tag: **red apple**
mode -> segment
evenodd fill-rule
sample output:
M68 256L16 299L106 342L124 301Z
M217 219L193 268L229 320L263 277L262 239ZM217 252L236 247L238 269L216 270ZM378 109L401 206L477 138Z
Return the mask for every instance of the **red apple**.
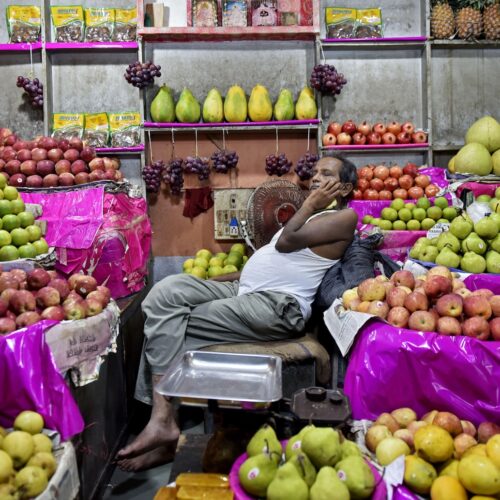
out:
M86 298L87 310L87 317L89 317L94 316L102 312L103 308L102 303L98 300L94 298Z
M357 132L352 136L353 142L353 144L358 145L364 145L366 142L366 136L359 132Z
M322 142L323 146L326 146L335 145L337 141L336 136L332 134L328 133L324 135L323 134Z
M450 294L452 290L452 282L450 279L440 275L433 275L428 277L424 283L423 288L427 296L431 299L438 298L446 294Z
M86 275L79 274L77 278L75 286L74 285L74 290L82 296L85 297L89 293L97 289L97 282L94 277Z
M439 193L440 189L439 187L433 184L431 184L425 188L425 195L429 198L435 197L438 193Z
M35 175L36 173L36 162L33 160L27 160L20 164L20 172L25 175L28 176Z
M420 187L416 186L412 186L408 191L408 196L412 199L418 200L420 198L424 196L424 190Z
M463 309L463 300L461 296L455 293L451 293L443 296L439 298L436 304L436 310L440 316L447 316L455 318L460 317L462 313Z
M401 126L402 131L408 134L412 134L415 130L415 128L412 122L405 122L404 124L403 122L402 128Z
M64 158L72 163L77 160L79 159L79 152L77 149L71 148L64 152Z
M418 144L426 143L427 141L427 135L425 132L421 131L418 131L411 134L412 142Z
M401 131L401 125L399 122L393 121L387 125L387 131L395 135L396 137Z
M77 320L82 319L86 317L86 305L83 301L81 302L72 301L66 302L63 305L63 309L67 320Z
M102 285L98 285L100 286L97 286L96 291L97 291L103 294L106 299L104 306L106 306L109 302L111 299L111 293L110 289L106 286Z
M54 174L55 172L55 163L49 160L42 160L37 162L37 174L41 176L42 177L44 177L50 174Z
M436 329L436 321L434 315L427 311L419 310L412 313L409 319L408 324L409 328L413 330L428 332L434 332Z
M10 333L16 330L17 328L15 321L15 320L6 317L4 318L0 318L0 335L2 335Z
M59 175L66 172L71 172L71 163L67 160L62 159L55 164L55 173Z
M32 160L31 151L27 149L23 149L19 151L18 151L16 159L22 162L29 160Z
M487 340L490 335L490 328L487 320L483 317L478 316L474 316L465 320L462 326L463 331L463 335L476 338L480 340Z
M57 174L48 174L50 175L46 175L43 179L43 187L54 187L58 186L59 182L59 178Z
M388 314L387 319L388 323L396 327L401 328L408 328L408 322L410 315L407 309L401 306L396 306L391 309ZM397 290L397 288L394 289Z
M361 179L365 179L369 182L374 176L373 169L368 166L366 166L359 169L358 173L358 177Z
M394 283L397 286L404 286L412 290L415 286L415 280L414 276L410 271L406 270L398 270L391 276L390 281Z
M26 141L18 140L12 146L14 150L19 152L19 151L28 149L27 148L27 144Z
M370 181L370 186L371 188L376 190L377 191L381 191L384 187L384 181L379 178L375 178Z
M78 137L75 136L69 139L69 141L70 147L75 149L78 151L82 151L83 147L83 141Z
M32 160L37 161L42 161L47 159L47 151L44 149L38 148L36 148L31 151Z
M412 313L416 311L427 311L429 307L429 303L428 299L426 295L417 291L414 291L407 295L404 302L404 307Z
M387 132L382 136L382 142L385 144L389 144L391 145L396 143L396 137L393 133Z
M488 300L492 297L494 296L494 292L488 289L484 288L480 289L479 289L472 291L471 296L475 296L480 295L485 296Z
M483 318L487 321L492 315L492 310L488 298L483 295L470 295L464 299L463 304L464 313L468 317L479 317Z
M358 125L357 130L357 131L365 136L372 131L371 130L371 126L367 121L363 121L362 123Z
M372 301L368 309L368 313L381 318L384 319L387 317L389 311L389 307L385 301Z
M342 126L341 124L337 122L333 122L328 125L327 131L328 133L333 135L336 136L342 132Z
M10 177L11 176L14 175L20 172L20 167L21 163L19 160L15 159L7 162L4 168L4 171L8 173Z
M24 174L18 173L13 175L9 178L8 183L10 186L19 187L24 187L26 184L26 177Z
M398 181L401 188L408 190L413 186L413 178L410 176L405 174L401 177L400 177Z
M41 314L41 318L43 319L47 319L59 321L63 321L65 319L65 315L64 310L62 306L51 306L45 309L44 309L42 313Z
M380 144L382 140L381 136L379 133L375 132L370 132L367 136L367 142L369 145L373 145Z
M378 200L379 198L379 196L378 191L375 190L370 188L363 192L363 199L366 200Z
M54 149L50 149L47 153L47 158L55 163L56 163L62 159L63 159L63 151L59 148L52 148Z
M397 142L400 144L407 144L411 142L411 136L410 134L405 132L402 132L397 135Z
M349 120L342 125L342 132L347 134L351 136L356 132L357 128L355 123L351 120Z
M393 198L391 191L385 190L386 189L379 191L379 200L392 200Z
M500 295L495 295L491 297L490 296L489 301L492 311L492 312L495 317L500 316Z
M500 317L496 317L491 320L490 319L489 325L492 338L495 341L500 341Z
M61 301L60 295L57 289L47 286L42 288L37 292L36 296L36 300L37 304L40 308L44 309L51 306L59 305Z
M403 174L402 168L398 166L394 166L390 168L390 175L392 178L399 179Z
M23 328L39 322L41 319L40 315L37 312L33 311L27 311L25 312L20 314L16 319L16 326L19 328Z
M393 191L393 197L394 199L399 198L404 200L408 199L408 195L407 190L399 188Z
M408 293L404 288L396 286L387 293L387 297L386 299L388 304L391 308L398 307L403 307Z
M500 434L500 426L492 422L486 422L482 422L479 426L477 431L478 435L478 439L479 443L487 443L491 437L495 435Z
M374 124L372 129L373 131L373 132L377 133L381 136L385 134L387 131L386 127L383 123L379 122L375 124Z
M34 290L38 290L44 287L46 287L51 280L50 276L46 270L40 268L36 268L28 272L27 277L28 286Z
M10 299L9 303L9 307L15 312L19 314L28 311L34 311L36 308L36 303L35 298L31 292L27 290L18 290Z
M344 132L341 132L337 137L337 144L342 145L347 145L351 144L352 138L350 135Z
M37 175L32 175L27 177L26 183L26 187L38 188L43 186L43 180L41 176Z

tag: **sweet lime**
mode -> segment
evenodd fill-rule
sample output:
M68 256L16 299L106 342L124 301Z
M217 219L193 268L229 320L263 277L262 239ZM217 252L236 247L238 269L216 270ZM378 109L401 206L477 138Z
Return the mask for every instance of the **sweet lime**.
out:
M14 245L18 247L24 245L26 245L29 241L29 234L27 230L22 228L16 228L11 231L12 243Z
M18 215L17 213L22 228L25 228L29 226L34 224L34 217L33 213L25 211L21 211Z
M0 248L0 261L10 261L15 260L19 258L19 254L18 250L15 246L11 245L7 245Z
M231 252L225 261L225 266L231 265L237 267L235 268L239 268L239 266L241 266L243 259L243 255L239 253Z
M47 243L44 238L42 238L32 243L36 250L38 255L44 254L48 252L49 248Z
M12 240L11 236L9 232L4 230L0 230L0 247L2 247L6 245L10 245Z
M11 206L13 215L14 214L20 214L20 213L25 211L25 205L22 199L18 198L11 201Z
M209 267L208 260L202 257L198 257L194 259L193 268L196 267L202 268L206 270Z
M208 270L207 274L209 278L221 275L225 274L224 273L223 268L219 265L217 266L212 266L208 268Z
M15 187L11 186L5 186L7 187L3 188L4 198L11 201L17 199L19 194L17 189Z
M403 200L399 198L395 199L391 202L390 207L398 211L404 208L405 204L404 200Z
M246 254L245 253L245 245L241 243L237 243L232 245L229 253L239 253L242 255Z
M36 249L33 244L29 243L23 245L18 248L19 257L22 258L34 258L38 255Z
M3 226L2 226L5 230L10 232L11 231L16 228L20 228L20 222L17 216L18 215L11 214L7 214L2 217Z
M434 202L434 205L438 207L442 210L447 207L449 206L448 200L444 197L437 197Z
M202 279L205 279L207 273L205 268L195 266L191 269L190 274L192 274L192 275Z
M425 197L422 197L418 199L416 204L417 208L422 208L426 210L430 207L430 203L429 199Z
M32 242L39 240L41 238L42 234L40 227L39 227L35 225L30 225L26 227L26 230L29 234L29 241Z
M4 215L11 214L12 212L11 203L9 200L1 199L0 202L0 217L3 217ZM4 177L2 176L0 176L0 177Z
M238 272L238 269L233 265L225 265L223 269L223 273L225 274L234 273Z
M7 180L5 176L4 175L0 175L0 189L4 190L3 189L7 186ZM2 199L3 197L3 190L2 192Z
M183 262L183 271L189 271L193 268L194 264L194 259L190 258Z

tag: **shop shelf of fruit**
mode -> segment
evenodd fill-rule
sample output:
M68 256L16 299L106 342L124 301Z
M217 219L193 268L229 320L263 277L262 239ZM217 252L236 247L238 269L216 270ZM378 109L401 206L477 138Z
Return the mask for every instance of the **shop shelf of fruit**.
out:
M367 145L369 144L361 145L340 145L322 146L321 150L339 150L357 152L369 151L378 150L384 150L388 151L392 150L419 151L429 149L430 146L429 143L409 143L407 144L375 144Z
M111 147L95 148L96 153L101 154L135 154L144 151L145 148L143 144L131 147Z
M31 51L29 50L36 51L41 50L42 46L42 42L37 42L35 43L0 43L0 51L20 52L23 51Z
M375 38L353 38L349 39L343 38L326 38L321 40L322 47L347 47L352 48L361 47L359 48L373 47L379 49L387 49L406 48L415 46L424 48L427 38L424 36L413 36L409 37L397 37Z
M500 47L500 40L473 40L473 41L458 39L438 39L434 40L431 40L431 46L438 48L496 48Z
M219 130L224 129L243 130L260 129L264 128L277 129L307 129L320 123L320 119L311 119L309 120L270 121L262 122L242 122L202 123L182 123L174 122L168 123L144 122L144 129L153 131L161 129L188 130L202 129Z
M129 42L92 42L70 43L47 42L45 45L46 50L51 51L70 50L68 51L77 50L138 50L138 43L134 41Z

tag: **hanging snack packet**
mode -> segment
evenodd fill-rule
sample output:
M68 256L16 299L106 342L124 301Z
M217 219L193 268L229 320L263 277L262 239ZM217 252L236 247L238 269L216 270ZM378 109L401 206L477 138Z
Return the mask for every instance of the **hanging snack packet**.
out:
M225 27L247 27L247 16L248 12L246 0L224 0L222 10L222 25Z
M130 112L128 113L112 113L108 114L111 139L111 147L131 147L139 145L141 138L140 134L141 118L139 113Z
M214 27L218 26L218 4L217 0L192 0L192 26L197 27Z
M383 37L382 24L382 16L380 8L374 8L370 9L357 9L357 15L356 38L379 38Z
M88 42L108 42L112 40L113 31L115 19L115 9L99 8L85 8L85 40Z
M82 6L52 6L51 9L52 20L54 32L54 40L61 43L68 42L82 42L84 39L84 14Z
M52 137L58 140L65 139L69 140L73 137L82 138L84 127L84 114L74 114L58 113L53 115L53 130Z
M252 26L278 26L278 17L277 0L252 0Z
M7 26L9 34L9 41L12 43L34 43L40 41L41 21L40 7L36 6L11 5L7 7L6 17L7 15Z
M109 126L107 113L103 113L85 114L85 127L82 139L86 146L97 148L107 147L109 136Z
M136 7L131 9L115 9L115 25L113 33L113 41L135 41L137 37L137 11Z
M325 10L325 19L327 35L327 38L331 38L335 39L340 38L355 38L356 20L356 9L349 8L327 7Z

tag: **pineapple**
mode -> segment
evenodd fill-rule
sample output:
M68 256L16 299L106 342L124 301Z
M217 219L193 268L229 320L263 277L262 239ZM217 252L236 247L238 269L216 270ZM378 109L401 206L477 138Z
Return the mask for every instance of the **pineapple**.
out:
M454 14L452 9L446 0L436 0L434 3L431 15L431 34L437 39L446 39L452 37L455 32L455 21Z
M491 40L500 40L500 5L499 0L486 0L484 9L483 14L484 28L485 38Z
M464 39L470 39L468 38L478 39L483 33L483 18L480 10L484 3L484 0L458 0L457 2L459 9L456 15L456 24L459 38Z

